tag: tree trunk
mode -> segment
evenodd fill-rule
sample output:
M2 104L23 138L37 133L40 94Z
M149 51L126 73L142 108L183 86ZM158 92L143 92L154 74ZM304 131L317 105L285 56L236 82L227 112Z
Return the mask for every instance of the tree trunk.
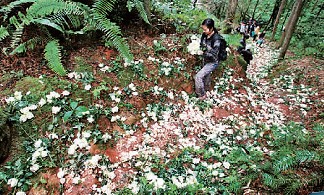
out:
M238 0L229 0L228 2L228 6L226 14L226 20L231 21L229 22L233 22L233 20L234 20L237 7L238 3Z
M276 0L275 5L274 5L272 13L270 18L267 23L266 27L263 29L267 30L270 24L270 22L273 26L274 20L274 19L276 16L278 12L279 6L279 4L280 0Z
M274 39L274 35L275 37L276 32L279 22L281 16L283 11L286 4L286 0L282 0L279 8L278 14L277 14L273 29L271 37L271 39L269 40L273 41Z
M148 18L149 23L151 23L151 1L149 0L145 0L143 1L144 5L144 8L147 15L147 20Z
M258 6L259 2L259 0L257 0L256 4L253 11L252 18L254 19L255 14L257 6Z
M297 0L295 3L296 6L295 7L294 11L291 13L292 17L291 21L289 25L288 29L286 29L287 32L285 40L281 50L280 49L279 59L283 59L285 56L287 50L289 46L289 44L291 39L300 15L302 10L302 8L304 4L304 0Z
M283 30L282 30L283 32L280 39L278 43L277 43L275 48L278 49L282 46L286 36L286 31L288 30L290 29L288 29L292 20L293 16L293 14L296 8L296 4L294 4L288 20ZM288 15L288 12L287 13Z

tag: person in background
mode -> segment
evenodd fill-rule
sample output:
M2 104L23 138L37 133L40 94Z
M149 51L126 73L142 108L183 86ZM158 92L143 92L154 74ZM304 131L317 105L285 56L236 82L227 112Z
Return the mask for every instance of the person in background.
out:
M240 27L240 34L243 34L241 35L245 34L246 29L246 25L242 20Z
M246 46L246 40L249 39L249 35L245 34L244 35L243 33L242 38L240 41L240 46L238 46L237 50L240 54L242 50L245 50Z
M265 37L266 31L264 31L261 33L259 32L258 40L256 44L258 47L262 47L260 46L264 43L264 39Z
M202 100L206 99L206 91L209 90L209 89L211 82L210 76L213 71L217 68L220 62L218 55L219 53L221 42L217 37L218 32L217 31L214 25L214 21L213 20L208 18L203 21L201 27L203 29L203 33L201 37L201 41L200 43L201 47L204 52L203 56L204 60L204 65L202 69L195 75L195 89L196 93L200 100Z
M248 65L249 65L251 60L253 60L253 56L251 50L251 45L247 45L246 47L247 48L243 50L242 49L241 54ZM247 67L243 68L245 69L246 72Z
M260 26L258 26L255 28L255 32L253 38L254 43L255 42L258 35L259 35L260 31Z

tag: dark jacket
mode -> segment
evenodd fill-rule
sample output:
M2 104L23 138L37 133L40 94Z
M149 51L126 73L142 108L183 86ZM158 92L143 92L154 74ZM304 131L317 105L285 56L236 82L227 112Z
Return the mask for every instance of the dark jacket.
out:
M204 53L203 58L204 56L204 63L219 63L219 58L218 56L221 42L217 37L218 34L215 32L211 37L207 38L207 37L208 36L203 33L201 37L201 41L200 44Z

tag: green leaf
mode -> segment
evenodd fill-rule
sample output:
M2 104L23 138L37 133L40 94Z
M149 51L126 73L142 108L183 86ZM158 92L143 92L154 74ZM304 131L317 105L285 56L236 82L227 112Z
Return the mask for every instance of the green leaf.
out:
M88 111L88 108L84 106L80 106L76 108L76 113L77 117L82 117L84 114L83 113Z
M70 117L72 116L73 112L74 111L68 111L67 113L66 111L63 117L63 121L66 122L67 122Z
M73 110L78 106L78 102L71 102L70 105Z
M64 31L60 26L53 22L47 19L35 19L34 22L48 26L49 26L56 29L57 30L63 33L64 33Z
M49 42L48 42L45 48L45 58L48 62L48 66L55 72L60 75L63 76L66 74L66 71L61 61L61 53L59 44L57 40L53 40Z

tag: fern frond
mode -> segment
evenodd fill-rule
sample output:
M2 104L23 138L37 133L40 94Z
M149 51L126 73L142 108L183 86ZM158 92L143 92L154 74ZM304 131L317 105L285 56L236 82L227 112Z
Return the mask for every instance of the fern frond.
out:
M124 38L121 37L121 32L119 27L114 23L110 22L111 21L107 19L103 21L99 21L99 22L96 27L100 30L103 31L106 37L106 41L111 43L120 53L127 61L131 61L133 58L132 53L131 55L129 47L127 44Z
M301 151L297 151L296 153L296 157L295 157L298 162L301 163L305 162L306 161L311 161L315 159L316 155L315 153L307 150L303 150Z
M22 5L22 4L29 3L33 3L37 1L35 0L18 0L13 2L12 2L5 6L1 7L0 12L5 13L5 18L9 12L10 13L14 8L15 8Z
M27 41L18 45L10 54L11 55L13 55L19 53L23 53L27 51L28 50L33 50L36 46L37 45L41 43L43 39L40 37L36 37L31 39L30 39Z
M93 9L94 13L99 15L106 16L107 14L108 13L112 11L114 6L114 3L118 0L96 0L93 6Z
M138 0L129 0L128 2L127 0L127 5L130 12L134 6L138 12L143 20L148 24L150 24L150 21L149 23L147 12L145 11L144 4L142 1Z
M10 44L11 48L15 48L19 43L21 40L21 39L23 32L24 28L21 26L19 26L13 33L11 37L13 38L11 38L11 42Z
M27 10L26 16L29 18L29 17L34 18L39 18L59 13L60 12L68 14L81 15L83 14L83 9L80 8L77 3L69 1L57 0L50 0L52 1L46 0L39 0L34 3L34 4L30 6Z
M8 36L9 36L9 34L6 28L2 26L0 26L0 41L1 41Z
M53 40L49 42L48 42L46 46L45 47L45 55L44 53L45 58L48 62L48 66L56 73L62 76L66 75L66 71L61 61L61 53L59 44L57 40Z
M275 162L274 163L274 169L276 172L280 172L288 169L297 164L297 161L296 161L294 156L290 155L286 156L280 156L280 159Z

